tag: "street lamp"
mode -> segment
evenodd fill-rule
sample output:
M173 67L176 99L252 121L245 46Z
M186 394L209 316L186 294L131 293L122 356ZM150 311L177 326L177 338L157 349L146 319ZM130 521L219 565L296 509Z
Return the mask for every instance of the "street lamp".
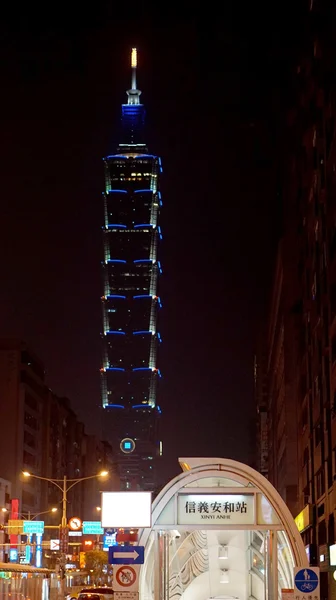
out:
M110 474L106 469L97 474L76 479L68 479L66 475L64 475L63 479L53 479L40 476L31 473L27 471L23 471L23 475L28 478L30 477L46 481L56 486L62 493L62 509L61 532L61 539L65 539L62 536L63 532L67 529L67 494L69 490L82 481L102 477L106 477ZM66 554L63 547L61 553L60 566L61 564L61 587L60 594L63 599L65 595L65 574Z
M31 514L29 510L27 513L20 513L19 516L20 517L24 519L22 520L27 520L32 521L36 519L38 517L42 515L51 513L55 513L59 510L58 509L57 507L52 507L51 509L39 512L39 513L32 515ZM27 516L28 517L23 516L26 514Z

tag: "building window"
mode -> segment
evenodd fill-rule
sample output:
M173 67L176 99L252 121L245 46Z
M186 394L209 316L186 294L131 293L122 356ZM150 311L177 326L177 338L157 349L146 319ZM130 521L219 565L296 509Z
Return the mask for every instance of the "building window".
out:
M22 503L23 505L34 506L35 504L35 500L34 495L24 490L23 489L22 496Z
M37 419L27 412L25 412L24 415L24 424L30 427L31 429L38 430L38 423Z
M304 431L308 423L308 412L307 403L304 404L302 411L302 428Z
M24 444L34 449L35 449L36 445L36 441L34 435L28 431L26 429L24 432Z
M28 452L24 451L23 454L23 462L26 466L34 468L35 466L35 456L34 456Z
M316 492L317 498L319 498L324 494L325 490L324 473L323 469L322 469L317 473L316 478Z
M317 447L321 441L322 437L322 433L321 422L318 422L315 427L315 447Z
M324 520L320 522L318 526L318 544L321 545L326 544L326 525L325 520Z

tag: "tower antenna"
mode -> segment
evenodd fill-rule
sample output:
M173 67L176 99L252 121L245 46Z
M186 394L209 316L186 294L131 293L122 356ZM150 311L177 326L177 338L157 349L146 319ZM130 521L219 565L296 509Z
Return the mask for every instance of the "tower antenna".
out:
M131 88L132 90L136 90L137 89L136 82L136 78L137 58L137 50L136 48L132 48L131 55L131 59L132 77Z

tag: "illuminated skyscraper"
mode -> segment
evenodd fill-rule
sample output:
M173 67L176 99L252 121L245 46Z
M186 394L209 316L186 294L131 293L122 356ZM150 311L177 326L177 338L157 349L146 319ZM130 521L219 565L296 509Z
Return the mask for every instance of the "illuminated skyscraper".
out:
M158 283L162 271L158 256L158 249L161 233L159 222L161 195L158 188L159 176L162 171L160 157L148 153L144 135L145 108L140 102L141 93L136 84L137 50L132 48L131 62L132 72L132 86L127 92L127 104L122 104L121 139L115 153L105 158L104 228L104 252L103 271L104 293L102 297L103 323L103 363L101 369L101 387L105 435L119 454L119 465L123 489L154 489L156 485L155 473L158 456L162 454L162 446L158 439L158 418L161 412L157 404L157 388L160 372L157 362L157 352L161 339L157 328L158 312L162 306L158 294Z

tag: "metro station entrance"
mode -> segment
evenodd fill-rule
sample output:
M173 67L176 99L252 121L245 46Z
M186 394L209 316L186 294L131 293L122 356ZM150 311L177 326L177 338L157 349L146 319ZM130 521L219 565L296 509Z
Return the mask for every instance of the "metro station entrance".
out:
M241 600L281 600L281 589L293 589L293 566L309 566L303 543L294 521L286 505L273 486L259 473L246 465L229 459L207 458L184 458L179 460L183 472L167 484L152 504L152 529L141 530L139 545L145 546L145 561L140 573L139 600L202 600L235 598Z

